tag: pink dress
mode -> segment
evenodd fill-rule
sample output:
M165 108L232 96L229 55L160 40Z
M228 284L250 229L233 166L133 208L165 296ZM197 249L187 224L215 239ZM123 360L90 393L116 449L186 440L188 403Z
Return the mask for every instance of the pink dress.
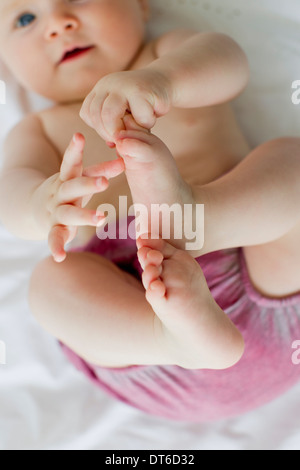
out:
M293 352L292 343L300 339L300 293L280 300L264 297L254 289L249 278L242 248L237 248L211 253L197 259L203 271L212 294L216 301L231 319L244 336L246 346L244 356L238 364L231 368L223 371L202 370L188 370L175 366L135 366L123 369L106 369L86 362L63 344L64 351L73 364L89 378L94 384L113 397L127 404L153 415L179 421L202 422L214 421L242 414L261 406L282 395L300 380L300 365L295 365L292 360ZM137 257L135 240L99 240L96 236L88 245L77 251L86 251L96 253L107 258L123 269L139 278L142 272Z

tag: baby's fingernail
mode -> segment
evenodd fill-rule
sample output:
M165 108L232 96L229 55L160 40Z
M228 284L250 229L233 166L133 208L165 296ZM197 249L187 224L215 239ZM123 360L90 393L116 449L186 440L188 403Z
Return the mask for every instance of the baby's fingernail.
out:
M74 134L73 136L73 140L72 138L74 144L77 144L78 141L77 134Z
M107 146L110 148L115 148L116 144L113 142L106 142Z
M100 227L105 225L107 221L107 218L106 217L103 217L99 219L98 217L98 220L97 227Z
M72 140L75 145L80 144L84 139L83 135L79 133L75 133Z
M64 261L65 261L66 257L66 254L64 253L60 254L59 255L57 254L53 256L54 258L54 260L55 262L60 264L61 263Z
M96 215L93 217L93 221L94 223L97 227L101 226L105 224L107 218L106 217L104 213L100 211L97 211Z
M97 210L96 215L97 218L101 218L106 217L105 213L99 210Z

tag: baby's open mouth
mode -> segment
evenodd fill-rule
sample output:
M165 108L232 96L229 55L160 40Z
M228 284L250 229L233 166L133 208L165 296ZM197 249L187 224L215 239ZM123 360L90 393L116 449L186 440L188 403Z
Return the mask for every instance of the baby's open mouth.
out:
M77 47L72 50L66 52L63 56L60 62L61 63L77 58L85 54L91 50L95 46L87 46L89 47L85 47L81 48Z

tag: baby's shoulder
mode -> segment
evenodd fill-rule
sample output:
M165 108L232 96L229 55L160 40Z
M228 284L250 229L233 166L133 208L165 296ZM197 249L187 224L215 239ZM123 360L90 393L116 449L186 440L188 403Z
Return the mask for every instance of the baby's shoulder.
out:
M25 137L27 141L28 136L34 136L36 137L43 134L43 128L42 121L40 118L39 113L30 113L23 118L14 125L8 133L5 140L5 143L10 142L10 143L15 141L24 142Z
M194 35L199 33L199 31L183 29L176 29L163 34L151 40L145 44L137 59L134 64L132 68L135 69L141 68L155 60L180 46L182 43Z
M67 134L69 140L75 129L80 128L80 119L79 114L81 103L77 103L75 104L57 104L50 107L39 112L37 116L40 121L42 125L43 131L48 138L56 144L61 141L61 135Z
M39 147L48 144L55 144L55 142L52 138L57 132L58 122L63 122L62 116L60 116L61 112L58 105L51 108L42 110L43 111L32 112L28 114L15 124L5 137L4 144L4 149L11 148L15 150L19 147L22 148L28 148Z
M30 113L21 120L11 129L6 138L3 146L4 164L4 168L9 169L18 167L35 169L39 171L53 173L59 168L59 157L55 147L46 134L39 113Z
M30 113L25 116L13 126L7 135L6 140L11 140L15 138L21 137L25 135L33 135L36 137L41 136L45 134L45 126L50 116L53 118L58 117L59 113L58 106L53 106L55 107L39 111Z
M177 29L168 32L162 35L156 39L153 43L153 45L156 57L158 58L172 51L177 49L183 43L187 40L199 33L200 32L195 30L181 29Z

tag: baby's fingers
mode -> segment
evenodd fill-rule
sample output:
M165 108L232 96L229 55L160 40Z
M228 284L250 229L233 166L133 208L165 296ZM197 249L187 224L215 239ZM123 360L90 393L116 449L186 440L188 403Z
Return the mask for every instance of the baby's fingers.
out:
M81 198L105 191L108 187L109 184L106 178L102 177L95 178L91 177L80 177L65 182L61 186L58 193L58 204L64 204L75 200Z
M59 225L72 226L76 227L85 226L92 226L96 227L104 223L105 219L105 215L101 213L100 214L95 211L87 210L77 206L66 204L58 207L56 211L56 223Z
M68 227L60 225L55 225L51 230L48 237L48 243L49 247L54 259L58 264L64 261L66 257L65 246L70 241L70 231Z
M100 129L101 133L99 132L102 137L106 140L110 140L115 143L115 134L119 131L125 129L123 119L127 112L129 107L128 101L124 96L112 93L107 96L107 97L103 103L101 111L101 123L102 125Z
M109 161L93 166L87 168L83 171L83 175L91 177L103 176L107 179L110 179L118 176L124 172L125 171L125 167L124 160L121 158L116 159L118 160Z
M87 125L96 130L101 137L106 141L110 141L111 137L107 133L104 128L102 120L101 111L103 103L106 95L99 94L93 91L86 97L83 103L82 107L80 111L80 117Z
M64 155L60 171L60 177L61 181L67 181L67 180L81 176L82 170L82 166L83 152L85 144L85 140L83 134L75 133Z

